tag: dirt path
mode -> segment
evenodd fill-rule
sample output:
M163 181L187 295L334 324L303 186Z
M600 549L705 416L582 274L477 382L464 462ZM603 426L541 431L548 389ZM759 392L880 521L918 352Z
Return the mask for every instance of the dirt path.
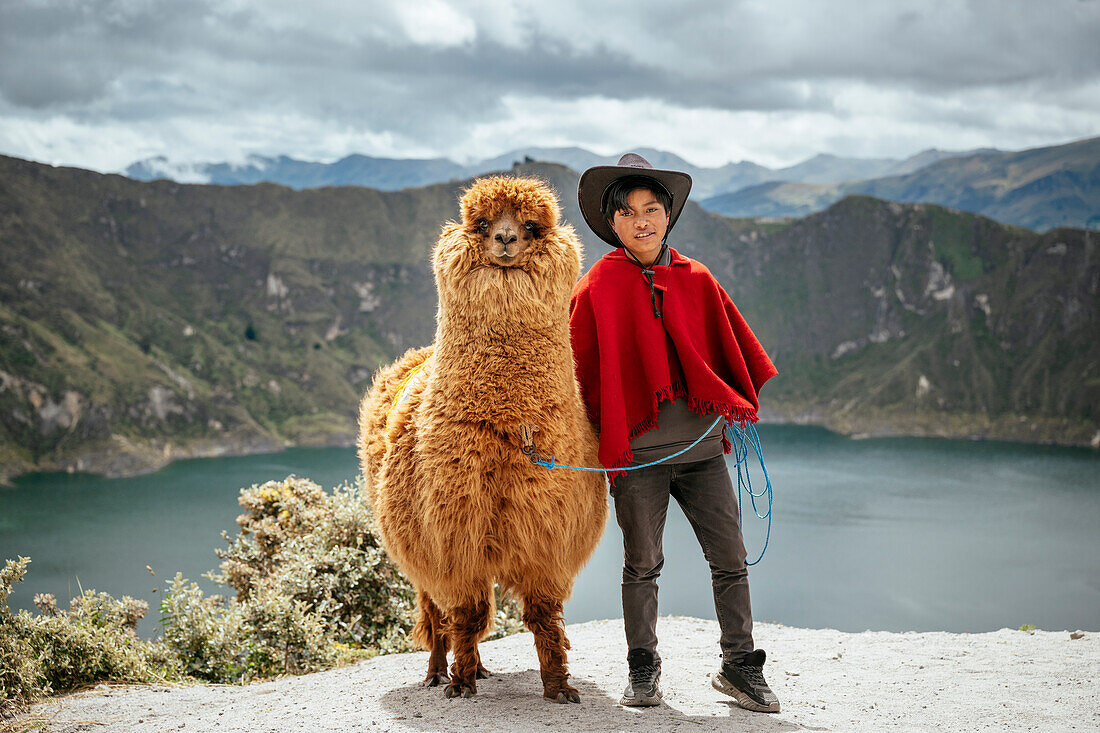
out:
M427 664L425 653L379 657L348 668L239 687L219 686L113 688L57 698L34 709L38 715L54 716L49 731L215 731L220 732L307 731L613 731L639 728L656 731L947 730L1100 730L1100 632L1072 640L1069 632L1027 632L1008 630L979 634L865 632L857 634L757 624L755 638L770 657L764 673L782 703L782 713L770 715L744 711L709 686L718 662L716 621L664 616L660 622L664 706L638 711L616 705L625 681L625 650L621 619L569 625L571 679L582 695L581 705L560 705L543 700L531 635L522 634L482 645L482 658L495 676L479 682L479 695L470 699L445 700L439 688L419 687Z

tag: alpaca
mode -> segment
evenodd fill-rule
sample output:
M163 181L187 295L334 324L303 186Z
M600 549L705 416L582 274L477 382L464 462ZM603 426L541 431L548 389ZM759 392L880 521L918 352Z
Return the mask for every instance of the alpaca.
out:
M598 466L596 435L586 416L575 377L569 334L569 299L580 268L580 244L571 226L559 222L560 209L554 191L537 179L498 176L476 180L460 199L462 222L445 224L431 258L439 297L436 338L432 346L412 350L378 374L360 406L359 454L376 522L387 551L418 591L418 616L413 639L431 653L425 685L445 684L446 697L469 697L477 692L476 679L487 675L476 646L490 629L494 612L493 582L522 601L524 623L534 636L545 697L558 702L579 702L579 693L568 684L562 605L571 593L574 578L598 544L608 514L604 473L551 470L533 464L521 449L536 446L540 453L573 465ZM448 678L447 650L455 654Z

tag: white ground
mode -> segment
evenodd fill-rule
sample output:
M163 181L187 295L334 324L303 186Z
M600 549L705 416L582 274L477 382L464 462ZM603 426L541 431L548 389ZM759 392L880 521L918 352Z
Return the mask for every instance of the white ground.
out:
M419 687L427 665L427 653L383 656L346 668L245 686L138 687L91 691L55 699L36 707L33 714L54 717L49 731L251 731L609 731L635 729L662 731L814 731L1100 730L1100 633L1091 632L1076 640L1066 632L1004 630L979 634L865 632L856 634L757 623L754 639L769 655L764 674L783 705L778 715L744 711L710 686L710 677L718 668L716 621L664 616L660 622L664 706L640 711L617 705L626 674L622 620L599 621L569 626L571 680L582 696L581 704L560 705L543 699L531 635L523 634L484 644L481 658L495 676L478 682L479 695L470 699L444 699L440 688Z

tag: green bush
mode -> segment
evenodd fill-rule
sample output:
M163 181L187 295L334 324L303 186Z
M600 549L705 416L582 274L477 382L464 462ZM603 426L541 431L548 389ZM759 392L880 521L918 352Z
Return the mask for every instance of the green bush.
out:
M378 541L370 511L363 498L361 483L339 486L330 494L309 479L292 476L241 490L238 502L245 511L236 519L241 531L235 538L223 533L229 547L215 551L221 560L220 571L207 576L236 593L227 604L217 597L205 598L199 587L178 577L169 585L161 606L164 642L187 674L207 680L229 682L322 669L363 649L376 654L411 650L409 632L414 622L415 592L391 562ZM522 630L521 612L514 600L498 598L493 639Z
M11 708L19 709L43 693L43 686L40 682L40 665L30 641L32 636L25 628L25 620L12 614L6 603L13 585L22 580L29 558L19 556L18 560L7 560L5 567L0 572L0 712L6 712Z
M52 595L36 596L39 614L12 614L6 603L12 585L22 579L29 559L10 560L0 574L0 709L23 706L43 695L106 679L139 682L189 677L214 682L241 682L287 673L302 673L326 668L345 659L412 649L408 634L414 622L415 593L381 548L359 484L339 486L330 494L308 479L293 476L240 490L239 502L245 512L236 519L241 532L219 551L220 571L208 577L234 591L234 597L206 596L198 585L177 574L167 586L160 606L162 638L152 643L138 639L133 630L148 610L146 602L87 591L71 602L69 611L59 611ZM498 598L492 639L522 630L520 609L512 599Z
M240 604L246 648L246 667L251 677L265 677L283 673L301 673L319 670L332 665L340 655L334 639L327 633L323 618L305 603L292 597L275 583L266 582L259 585L248 600Z
M34 599L40 615L23 611L14 615L6 604L13 585L24 577L29 559L21 556L18 561L8 560L0 575L0 712L18 710L42 696L105 679L127 682L149 682L178 678L177 665L161 645L144 641L136 636L134 629L147 610L147 603L128 597L117 600L106 594L87 591L72 600L68 611L59 611L53 595L41 594Z
M308 611L303 603L292 599L269 583L264 583L245 601L230 600L227 604L218 596L205 597L201 589L178 575L170 583L161 606L164 644L186 674L199 679L220 682L243 682L284 673L301 673L322 669L335 663L340 648L327 633L319 615Z
M198 585L187 581L179 573L169 582L159 608L163 633L162 642L176 660L184 674L204 680L221 681L242 679L246 672L241 640L241 620L238 607L227 607L220 596L205 597Z
M316 615L333 641L389 651L404 651L408 646L390 647L389 639L394 628L406 632L411 628L414 592L387 557L375 535L371 514L360 494L359 484L339 487L330 495L311 480L292 476L282 481L272 481L240 491L239 504L247 511L236 519L242 532L231 540L228 548L216 552L222 560L220 573L209 576L214 580L235 590L239 601L248 605L261 587L269 604L279 595L301 604L304 611Z

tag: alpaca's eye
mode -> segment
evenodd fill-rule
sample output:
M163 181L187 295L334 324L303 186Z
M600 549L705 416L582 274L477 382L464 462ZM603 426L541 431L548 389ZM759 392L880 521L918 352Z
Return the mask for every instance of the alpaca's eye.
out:
M528 221L525 225L525 230L530 233L536 232L538 228L537 224L533 221Z
M489 227L489 222L483 218L479 218L476 223L478 229L483 233L488 231Z

